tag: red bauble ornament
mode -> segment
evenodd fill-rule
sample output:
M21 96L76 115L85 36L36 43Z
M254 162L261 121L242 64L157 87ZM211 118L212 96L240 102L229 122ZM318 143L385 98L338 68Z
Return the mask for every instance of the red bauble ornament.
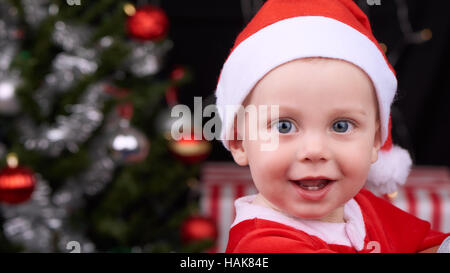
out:
M198 215L194 215L187 218L182 224L180 230L181 234L181 238L184 243L189 243L202 240L211 240L214 242L216 241L218 233L217 232L217 227L213 220L210 218Z
M211 145L210 142L202 138L203 139L196 140L194 137L194 133L178 140L170 139L169 148L176 158L185 163L191 164L203 161L208 157L211 149Z
M178 65L180 66L177 66L171 71L170 76L171 80L175 81L179 81L183 79L185 77L186 73L186 69L182 66Z
M0 171L0 202L12 204L16 204L24 202L30 199L35 187L36 180L33 172L27 168L18 166L20 167L13 167L15 168L7 167Z
M165 93L165 98L167 105L169 105L171 107L176 106L174 105L178 104L178 90L175 86L172 86L168 87Z
M134 14L127 19L127 25L128 31L131 37L144 41L151 41L160 40L166 36L168 31L169 22L168 18L163 10L157 7L150 5L146 5L136 10Z

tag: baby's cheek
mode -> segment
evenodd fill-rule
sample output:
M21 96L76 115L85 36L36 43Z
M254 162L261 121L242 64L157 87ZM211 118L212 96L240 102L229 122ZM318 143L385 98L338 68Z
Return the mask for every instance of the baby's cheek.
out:
M255 145L255 149L251 153L250 160L249 162L254 176L259 178L259 180L270 181L277 181L285 177L286 169L289 167L287 155L281 151L265 151L263 152L256 149L258 149Z
M365 180L369 171L371 163L371 149L366 145L362 144L360 145L356 145L349 147L343 147L339 153L338 157L339 157L338 161L341 168L344 173L357 179L361 179Z
M267 175L267 177L274 179L283 176L288 165L287 159L287 155L286 155L281 151L267 151L259 154L259 156L258 160L260 163L260 169L263 169L264 171Z

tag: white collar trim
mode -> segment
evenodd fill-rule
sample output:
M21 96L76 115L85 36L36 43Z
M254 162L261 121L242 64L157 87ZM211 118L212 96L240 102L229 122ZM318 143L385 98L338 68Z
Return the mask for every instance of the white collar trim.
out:
M280 223L303 231L308 234L318 237L329 244L335 244L353 247L360 252L364 247L364 241L366 234L364 222L360 207L354 199L349 200L344 206L344 215L345 223L333 223L314 220L308 220L295 217L286 214L257 204L253 204L252 202L256 195L250 195L239 198L235 201L236 213L236 217L231 227L243 221L256 218L268 220Z

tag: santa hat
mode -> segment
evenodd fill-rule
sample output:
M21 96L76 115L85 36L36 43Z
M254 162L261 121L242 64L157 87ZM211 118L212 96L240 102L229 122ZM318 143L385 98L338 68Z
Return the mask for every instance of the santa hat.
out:
M372 164L368 177L368 188L380 194L396 192L398 184L404 184L409 172L412 162L408 151L392 144L391 133L390 108L397 89L397 81L394 70L388 61L377 41L374 37L367 17L352 0L268 0L254 17L238 36L232 49L221 71L216 91L216 104L222 123L222 129L220 137L225 147L229 150L228 140L232 139L234 119L238 109L235 105L240 105L256 84L261 79L270 71L280 65L296 59L314 57L320 57L344 60L353 64L365 71L372 81L378 97L382 144L384 143L379 152L377 162Z

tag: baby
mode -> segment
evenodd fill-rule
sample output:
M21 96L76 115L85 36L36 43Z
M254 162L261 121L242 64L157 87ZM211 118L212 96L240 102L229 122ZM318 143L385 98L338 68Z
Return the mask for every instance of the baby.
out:
M398 185L405 182L412 161L407 151L393 145L390 134L390 106L395 95L397 83L394 72L373 36L366 15L350 0L269 0L237 38L235 45L222 70L217 89L217 105L222 122L222 140L226 148L230 150L236 163L243 166L249 165L253 181L259 193L236 200L236 218L230 230L227 252L436 252L443 240L450 235L431 230L429 224L399 209L362 187L366 186L379 193L392 193ZM266 116L237 115L239 110L229 111L228 105L256 106L277 106L277 113ZM275 149L262 149L269 139L260 137L250 138L251 134L259 136L266 131L271 139L276 139Z

